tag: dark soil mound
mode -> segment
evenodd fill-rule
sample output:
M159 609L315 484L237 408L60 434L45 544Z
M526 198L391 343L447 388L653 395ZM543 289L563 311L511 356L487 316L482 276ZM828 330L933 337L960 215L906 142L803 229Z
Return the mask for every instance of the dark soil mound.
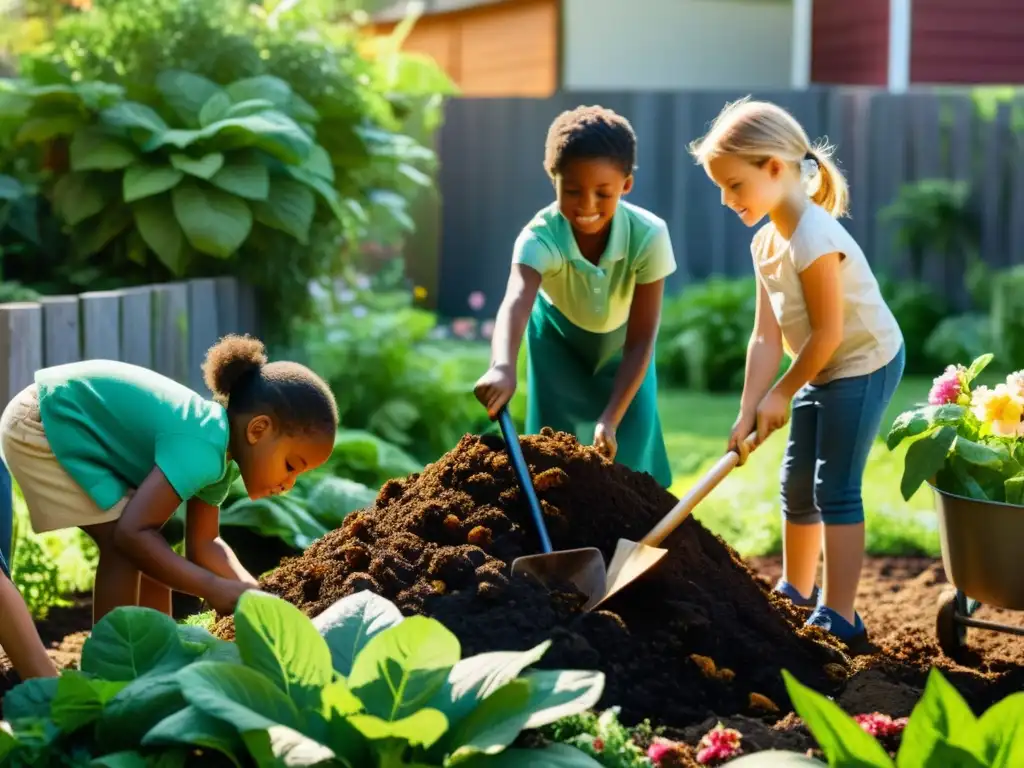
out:
M602 705L620 705L626 721L649 717L657 723L679 726L698 723L715 714L764 714L750 694L765 696L784 710L790 707L779 672L785 667L806 683L831 693L844 675L829 663L843 660L818 630L799 630L801 617L785 600L771 595L766 581L756 578L732 550L691 518L663 544L670 552L653 571L590 614L580 612L581 597L570 589L552 595L531 579L508 577L513 558L539 552L538 538L501 438L465 436L452 451L417 475L385 484L373 506L349 516L343 527L313 544L301 557L288 559L262 585L315 616L341 597L366 588L390 598L405 612L435 616L459 637L465 656L497 649L526 649L551 637L554 644L540 665L551 668L601 669L608 675ZM556 550L596 545L609 559L619 538L639 540L677 501L650 477L609 462L568 434L547 432L521 439ZM215 630L224 637L233 636L231 619L224 619Z

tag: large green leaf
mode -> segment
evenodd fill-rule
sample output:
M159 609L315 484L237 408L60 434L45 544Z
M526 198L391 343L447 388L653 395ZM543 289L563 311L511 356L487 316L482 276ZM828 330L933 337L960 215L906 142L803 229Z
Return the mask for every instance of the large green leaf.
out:
M944 426L913 442L907 450L903 475L901 481L901 492L905 500L909 500L921 484L933 476L943 467L950 449L958 434L953 426Z
M447 721L444 715L438 710L423 708L399 719L387 719L368 714L359 714L351 716L348 721L352 725L366 738L373 741L385 739L398 739L406 741L411 745L429 748L444 734L447 728Z
M799 683L786 669L782 673L788 693L796 711L804 721L831 765L856 766L860 768L892 768L893 762L881 745L835 703L812 689Z
M952 446L953 452L967 463L996 470L1001 470L1004 463L1010 459L1008 452L1001 452L992 446L971 441L959 435Z
M1001 768L1007 768L1024 765L1024 693L1018 692L1010 695L995 704L986 711L978 721L977 734L977 753L984 765Z
M396 626L403 621L403 616L397 607L387 599L372 592L366 590L341 598L313 619L314 626L325 639L330 650L334 669L341 675L346 677L351 673L353 662L369 641L384 631Z
M160 260L174 275L179 276L183 274L190 255L190 248L182 230L177 221L170 197L164 194L144 198L133 204L133 211L137 228L148 247L155 253Z
M318 144L313 145L309 156L302 165L301 168L331 183L335 182L335 175L333 166L329 155L325 149Z
M146 733L161 721L186 707L187 703L182 695L177 672L158 675L147 675L132 682L109 701L97 722L96 739L109 748L130 748L138 745Z
M371 506L376 499L377 491L365 485L343 477L325 476L313 487L307 499L307 505L311 515L327 530L333 530L340 527L346 517L353 512Z
M110 199L105 186L93 174L72 172L63 176L56 182L53 192L53 204L57 213L66 224L73 227L100 212Z
M57 691L52 703L51 715L54 722L65 732L72 732L96 720L107 703L126 686L127 682L116 682L90 678L76 670L68 670L63 672L58 680Z
M316 204L314 193L309 187L299 182L280 177L271 178L269 194L265 202L254 202L252 208L254 217L259 222L290 235L303 245L309 244L309 232L315 212Z
M526 673L523 678L530 683L531 696L528 705L530 715L526 728L538 728L568 716L578 714L596 705L604 689L605 677L603 673L598 671L554 670L535 670Z
M156 85L164 100L186 125L198 127L200 123L200 114L203 107L215 94L223 92L219 85L204 77L190 72L178 70L160 72L156 79Z
M274 110L242 117L222 119L199 130L170 130L154 135L143 146L144 151L150 152L166 146L182 149L201 144L205 151L224 151L249 147L256 148L287 164L298 165L308 157L312 146L312 139L288 116Z
M292 90L288 83L281 79L270 75L263 75L235 81L224 89L234 103L239 103L257 99L263 99L269 101L277 108L283 110L288 107L292 99Z
M399 720L421 709L443 685L453 667L459 660L461 650L458 639L437 620L421 616L413 616L371 638L355 659L348 681L350 688L363 702L368 713L389 721Z
M161 135L169 130L167 124L151 107L135 102L126 101L115 105L103 111L100 115L100 121L105 125L126 130L137 142L144 143L153 135Z
M291 548L300 551L305 550L316 540L325 535L329 530L314 517L306 502L300 499L277 496L251 500L245 497L222 511L220 525L248 528L267 538L279 538Z
M6 693L3 698L3 710L4 718L8 721L23 719L44 719L49 718L53 701L56 696L59 682L59 678L32 678L17 685Z
M291 728L300 728L301 717L294 703L267 678L255 670L229 663L200 661L183 670L179 675L182 691L188 703L207 714L233 724L240 733L252 730L264 730L276 725L285 725Z
M137 154L135 148L97 128L86 128L75 132L69 147L69 162L72 171L87 171L91 170L110 171L125 168L135 161Z
M324 639L306 616L297 608L281 598L259 591L248 591L240 599L235 614L236 642L244 665L263 674L283 691L301 709L314 707L320 701L320 688L331 682L334 676L330 651Z
M346 218L346 210L342 205L336 189L323 177L303 166L286 166L285 171L295 179L307 185L316 191L327 204L337 219L344 222Z
M202 107L198 117L200 126L204 128L224 118L238 116L231 111L232 103L230 97L222 90L217 90L207 101ZM267 103L268 108L274 106Z
M227 722L211 716L189 705L162 720L150 729L140 741L143 746L156 746L179 745L194 746L216 751L228 757L234 765L241 766L239 758L244 755L245 747L235 727Z
M96 624L91 635L84 643L81 660L82 671L109 681L130 681L151 673L173 672L191 661L182 647L172 618L156 610L134 606L121 606L113 610Z
M187 178L172 190L171 195L176 219L190 244L198 251L221 258L227 258L235 253L248 237L252 227L252 212L244 201L213 186L203 186Z
M513 680L487 697L465 718L456 726L450 728L444 739L446 750L451 754L446 764L453 765L475 754L496 754L502 751L516 739L525 726L529 718L528 706L531 694L531 684L525 680Z
M87 258L98 253L129 228L132 222L132 213L129 207L122 202L118 201L105 207L100 214L81 224L75 231L72 236L75 254L80 258Z
M930 405L901 413L894 421L887 438L887 447L891 450L905 439L918 436L929 430L939 426L954 426L960 423L967 411L963 406L946 404L937 406Z
M933 668L929 674L924 693L914 708L902 736L897 761L898 768L908 768L932 763L927 761L940 742L976 755L981 751L976 727L977 719L962 697L937 669Z
M241 157L234 155L229 162L210 179L211 183L228 192L250 200L265 200L269 197L270 185L269 172L265 164L253 157Z
M1024 506L1024 471L1006 480L1004 484L1005 496L1006 503L1015 505Z
M141 162L127 168L122 180L123 198L125 202L132 202L170 190L181 181L185 174L176 168Z
M224 155L220 153L211 153L199 158L193 158L187 155L173 152L170 156L171 165L175 168L190 175L206 180L210 179L221 170L224 164Z
M23 122L14 138L17 144L46 142L56 137L71 135L84 124L84 120L79 114L65 114L49 117L35 117Z
M539 661L551 645L552 641L548 640L527 651L502 651L483 653L459 661L452 670L445 684L429 704L447 714L451 729L455 727L486 698L517 678L526 668Z
M276 107L272 102L266 99L258 98L244 101L230 105L218 119L234 117L241 117L264 112L268 110L272 110Z

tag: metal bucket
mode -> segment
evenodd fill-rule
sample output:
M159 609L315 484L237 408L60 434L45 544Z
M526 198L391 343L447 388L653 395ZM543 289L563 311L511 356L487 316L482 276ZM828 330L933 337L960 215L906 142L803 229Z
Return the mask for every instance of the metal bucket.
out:
M959 590L980 603L1012 610L1024 610L1024 506L971 499L946 492L929 483L934 492L936 511L938 516L943 564L947 580Z

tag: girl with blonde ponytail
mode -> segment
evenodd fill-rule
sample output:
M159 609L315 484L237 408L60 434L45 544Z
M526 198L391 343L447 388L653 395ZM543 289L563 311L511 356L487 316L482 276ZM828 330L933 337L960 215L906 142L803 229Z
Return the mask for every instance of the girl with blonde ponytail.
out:
M726 105L705 136L691 143L690 152L722 192L722 204L732 209L749 228L768 218L753 236L751 250L759 287L741 404L728 444L746 461L745 437L756 430L758 444L789 421L790 431L781 472L781 503L784 523L783 574L775 589L800 606L815 607L806 623L823 628L851 645L862 643L867 633L854 605L864 552L864 515L861 487L867 457L884 413L903 374L905 355L903 336L860 247L837 219L848 213L848 184L832 158L833 148L825 142L812 143L803 127L781 106L748 98ZM824 562L822 590L814 582L823 547ZM786 372L776 381L783 352L792 360Z

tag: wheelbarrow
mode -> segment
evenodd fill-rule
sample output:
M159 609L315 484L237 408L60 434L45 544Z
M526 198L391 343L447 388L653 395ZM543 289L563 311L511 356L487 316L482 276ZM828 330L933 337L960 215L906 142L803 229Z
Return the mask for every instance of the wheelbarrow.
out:
M517 479L525 495L541 541L542 554L521 556L512 562L511 573L530 575L550 589L569 582L587 599L582 610L590 612L655 566L668 551L657 546L687 519L698 503L712 491L739 462L740 456L734 451L727 452L677 503L639 543L620 538L607 570L601 552L593 547L553 551L534 486L507 408L501 408L498 419ZM756 431L747 437L745 444L752 450L756 440Z
M939 599L936 623L938 645L948 657L955 659L966 649L968 627L1024 636L1024 628L977 619L972 616L982 604L1009 610L1024 610L1024 579L1021 575L1021 542L1024 538L1024 507L1003 503L972 499L941 490L928 481L933 491L939 524L943 568L950 586Z

